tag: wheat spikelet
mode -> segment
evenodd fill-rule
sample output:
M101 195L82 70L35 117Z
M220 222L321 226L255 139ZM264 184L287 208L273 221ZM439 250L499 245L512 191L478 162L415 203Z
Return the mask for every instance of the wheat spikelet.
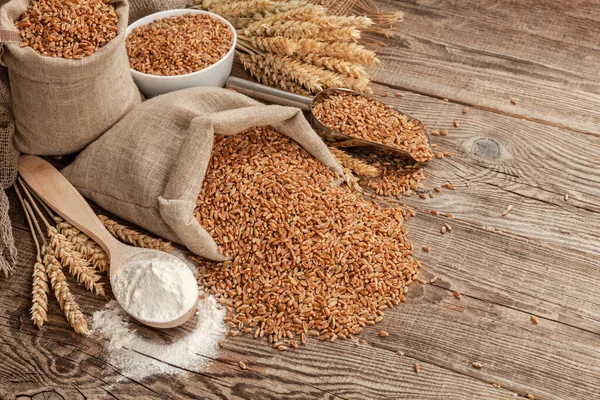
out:
M296 44L294 53L301 56L316 55L328 56L366 65L375 65L380 63L374 52L355 42L325 42L314 39L301 39L294 42Z
M70 291L60 264L49 248L45 248L43 262L53 290L56 298L66 318L73 329L78 333L88 333L88 328L87 323Z
M98 295L105 295L103 283L99 282L101 278L94 269L89 261L83 257L83 255L75 250L75 245L71 242L54 227L48 227L48 235L50 239L49 251L53 252L53 255L60 260L61 264L68 267L71 274L90 291L94 292Z
M204 1L202 4L202 8L214 13L218 14L226 18L237 18L251 16L258 13L262 13L270 7L272 2L268 0L252 0L248 1L222 2L215 3Z
M66 237L68 241L74 245L74 250L82 254L84 258L88 260L91 265L100 272L104 272L108 270L109 266L108 256L101 247L86 235L59 217L55 217L56 227L58 231Z
M256 78L256 80L266 85L278 87L287 91L303 95L310 95L310 92L305 89L300 85L290 80L290 78L279 73L275 73L271 70L268 74L265 68L264 56L254 55L240 54L239 56L245 70L248 70L252 76Z
M270 23L266 23L262 20L249 25L245 30L245 34L248 36L283 36L289 38L306 38L317 37L321 29L318 25L309 22L293 21L281 21Z
M32 277L33 277L32 292L32 297L31 318L35 326L39 329L41 329L45 321L47 321L48 300L49 287L48 289L48 277L44 266L41 261L42 261L38 252L34 266Z
M332 71L357 78L366 77L366 73L364 67L357 63L346 61L342 59L319 55L312 54L302 57L302 61L313 65L320 66Z
M321 57L327 57L342 60L360 65L376 65L380 63L374 52L355 42L325 42L314 39L300 39L296 40L282 37L269 37L253 36L248 39L252 46L257 49L274 54L293 56L297 58L307 58L311 60Z
M325 70L324 68L306 64L288 57L279 57L271 55L265 55L264 60L267 67L266 70L267 74L271 71L276 71L304 87L312 93L316 93L326 88L342 87L343 83L342 77L337 73Z
M309 19L312 22L324 28L337 29L341 27L352 27L361 30L365 30L373 25L373 21L369 18L364 16L343 16L321 15L316 15Z
M110 233L118 239L126 243L137 247L146 248L165 251L165 252L169 252L173 250L172 244L159 238L152 237L120 224L117 222L103 215L98 215L98 217Z
M285 22L299 22L303 21L306 22L314 20L315 18L327 15L325 7L309 4L304 6L292 8L286 11L273 14L265 17L260 22L264 24L271 24Z
M351 76L344 75L340 77L343 81L342 87L348 88L356 91L368 94L372 94L374 92L370 86L370 82L371 83L369 78L365 76L358 78L351 77Z
M291 56L297 52L299 46L298 42L284 37L264 37L256 36L250 38L250 42L252 46L260 50L271 53L276 54L283 55L287 55Z
M365 162L358 158L354 157L347 153L337 148L333 147L329 147L329 149L332 154L338 161L342 166L354 172L357 176L372 177L378 177L381 173L377 168Z
M356 191L360 193L364 192L362 188L359 184L359 178L358 178L353 175L351 170L347 168L343 168L344 174L344 181L347 185L347 186Z
M269 13L280 13L304 6L308 3L301 1L294 1L288 2L282 1L260 0L255 0L215 2L211 0L206 0L201 3L201 7L206 10L216 13L226 18L234 18L253 17L257 15L263 16Z

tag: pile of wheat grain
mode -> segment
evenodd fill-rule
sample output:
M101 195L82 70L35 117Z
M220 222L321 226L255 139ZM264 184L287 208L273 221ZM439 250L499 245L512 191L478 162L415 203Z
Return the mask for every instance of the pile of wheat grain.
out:
M113 5L107 0L34 0L29 5L19 20L15 23L20 32L22 39L22 47L29 46L43 56L60 57L71 59L80 59L93 53L105 45L116 36L118 18Z
M279 87L289 91L303 94L314 93L326 88L345 87L364 92L371 92L370 83L365 67L380 63L374 52L357 43L361 35L361 31L372 26L373 22L365 16L330 16L325 8L302 1L295 0L287 1L253 0L236 1L198 0L195 6L216 13L231 21L238 29L238 48L242 64L257 80L267 85Z
M219 264L199 259L199 283L228 307L226 320L234 334L240 331L259 337L268 336L272 342L280 342L277 347L297 344L296 339L304 341L310 334L326 341L360 334L365 326L374 324L383 318L385 310L405 300L404 295L417 274L418 262L412 258L412 246L406 239L406 231L402 224L404 215L401 209L384 208L366 200L344 185L337 187L332 185L333 175L330 170L313 158L296 143L268 128L257 128L232 137L217 137L205 180L198 198L195 216L233 260Z
M127 36L126 43L131 68L146 74L169 76L186 74L198 71L211 66L224 57L233 45L233 33L228 25L220 20L209 15L201 14L188 14L160 19L135 29Z

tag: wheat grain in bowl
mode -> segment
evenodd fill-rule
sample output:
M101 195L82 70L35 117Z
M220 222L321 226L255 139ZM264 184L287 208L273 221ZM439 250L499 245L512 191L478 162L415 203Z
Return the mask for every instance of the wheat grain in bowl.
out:
M202 70L214 64L223 58L233 46L233 33L229 26L222 21L208 14L185 14L159 19L136 28L127 36L126 43L131 68L142 73L153 75L172 76L188 74Z

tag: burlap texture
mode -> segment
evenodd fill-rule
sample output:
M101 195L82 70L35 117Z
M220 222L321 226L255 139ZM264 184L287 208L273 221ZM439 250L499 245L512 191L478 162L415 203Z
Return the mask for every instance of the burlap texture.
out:
M251 127L270 125L297 142L316 158L342 177L342 169L322 141L312 129L299 109L275 105L264 105L241 94L229 90L209 87L188 89L158 96L135 107L130 113L99 139L84 150L71 165L63 170L63 174L83 195L107 210L160 236L185 245L192 252L213 260L221 261L225 259L213 239L198 223L193 214L197 199L211 155L215 135L233 135Z
M185 0L129 0L130 9L129 12L129 22L131 23L152 13L173 9L181 9L185 8L189 1Z
M12 186L16 177L16 162L18 154L13 145L14 125L11 108L11 97L7 71L5 67L0 67L0 271L7 276L10 271L14 269L16 261L17 250L14 243L11 222L8 215L9 207L9 202L4 190ZM3 6L8 1L0 0L0 6Z
M124 40L129 8L127 0L114 2L119 21L117 36L96 52L80 60L44 57L29 47L21 47L19 42L5 42L1 62L8 67L16 129L14 144L20 152L42 155L59 155L72 153L80 150L104 133L137 104L141 102L141 96L131 76ZM18 20L29 4L29 0L12 0L0 9L0 30L19 33L13 22Z

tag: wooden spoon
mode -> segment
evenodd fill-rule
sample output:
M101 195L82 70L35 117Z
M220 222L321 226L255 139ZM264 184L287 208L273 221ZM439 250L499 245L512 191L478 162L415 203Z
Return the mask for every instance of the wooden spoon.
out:
M182 263L178 258L162 251L147 249L142 249L122 244L109 233L85 200L57 169L44 160L36 156L24 155L18 159L18 170L24 180L35 193L64 219L98 243L107 254L110 261L110 271L111 284L115 289L114 278L122 267L135 259L148 259L154 256L164 260L166 256L176 264ZM158 328L170 328L178 326L186 322L196 311L198 295L196 301L189 310L171 321L159 322L146 321L131 315L143 324ZM188 269L189 275L184 278L196 281L193 273ZM115 296L119 302L119 294L115 292ZM120 302L125 311L129 311Z

